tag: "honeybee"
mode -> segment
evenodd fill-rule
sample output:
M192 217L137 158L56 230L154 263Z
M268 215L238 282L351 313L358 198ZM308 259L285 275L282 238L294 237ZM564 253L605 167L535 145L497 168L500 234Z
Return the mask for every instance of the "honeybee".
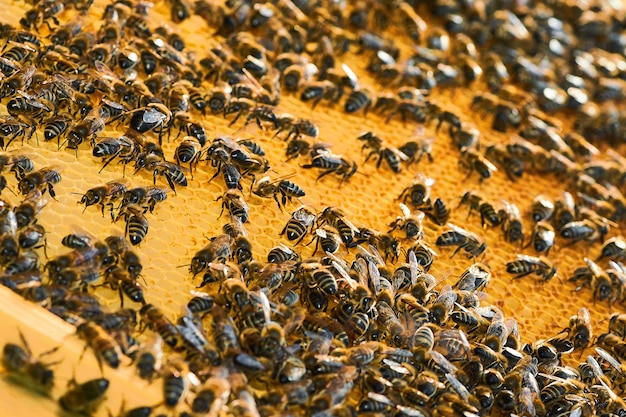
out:
M423 228L422 223L425 216L424 212L418 212L418 214L412 214L409 208L401 202L399 205L404 215L396 218L397 219L388 226L391 227L388 234L397 229L404 230L407 239L423 239Z
M463 291L481 291L487 286L491 278L491 272L489 267L482 263L475 263L467 268L460 277L458 282L455 284L454 288Z
M156 186L148 186L146 187L139 187L127 190L123 193L122 201L119 208L121 209L127 206L132 205L142 206L145 214L148 210L152 213L157 203L162 202L166 200L169 189Z
M604 242L603 247L602 245L601 253L597 260L598 261L605 258L608 258L612 260L619 260L623 259L626 255L626 240L621 236L616 236Z
M48 199L42 196L42 192L38 189L32 189L22 202L13 209L18 229L25 227L32 224L36 221L36 217L40 212L48 203Z
M125 230L125 236L127 236L132 245L138 245L144 240L148 232L149 224L141 209L137 206L128 205L122 208L114 220L116 222L123 217L126 223Z
M504 208L499 211L499 216L502 221L501 226L506 240L511 243L522 242L519 244L523 245L524 239L523 225L520 212L518 208L515 204L504 201L503 200Z
M593 335L592 331L590 313L584 306L578 310L577 315L571 316L569 326L563 330L568 332L568 337L572 342L575 350L579 348L583 349L587 347Z
M30 347L20 330L19 333L22 346L16 344L10 343L5 344L3 350L2 364L11 377L17 381L32 387L45 396L49 396L54 384L54 372L50 367L56 364L55 362L49 363L43 363L40 359L44 356L55 353L58 347L42 353L36 358L33 357Z
M544 221L540 221L535 224L530 239L529 245L532 245L535 250L539 253L544 253L548 254L550 250L554 245L555 235L556 235L553 227L548 222Z
M468 172L466 179L475 171L479 173L481 182L486 179L490 178L493 173L497 171L497 168L490 161L480 154L474 149L463 147L461 150L461 155L459 159L459 165Z
M126 184L120 181L111 181L101 186L95 187L90 189L84 194L78 204L85 204L85 209L91 205L100 204L103 217L105 206L109 206L112 218L114 217L113 212L114 205L113 202L121 198L126 193L127 189Z
M175 347L178 343L179 337L179 332L177 327L165 315L160 309L151 304L145 304L140 310L139 312L144 326L158 333L166 344L171 347Z
M47 190L53 198L56 196L53 185L61 181L61 171L59 168L51 167L47 167L27 174L20 179L18 186L19 190L23 195L27 195L32 190L36 188L41 190L42 194Z
M463 248L469 257L478 257L485 251L487 246L483 239L477 235L452 224L448 222L447 226L452 230L445 232L437 238L436 245L439 246L457 246L451 256L452 257Z
M287 239L290 241L296 240L295 246L303 240L307 233L311 231L317 217L315 213L303 206L302 206L293 212L291 217L281 232L280 235L286 234Z
M584 219L580 221L573 221L566 224L560 229L560 236L570 241L570 245L582 240L592 243L604 236L601 229L602 226L589 219Z
M342 242L340 235L330 225L324 225L315 229L315 235L311 243L315 240L316 244L313 254L314 255L321 245L322 251L333 254L337 252Z
M70 388L58 400L59 404L64 410L77 413L92 414L96 410L99 405L105 398L105 394L109 387L109 380L104 378L98 378L79 384L74 380L70 381Z
M373 94L369 89L357 87L350 93L346 99L344 106L344 111L351 114L363 110L364 114L366 115L369 109L375 100Z
M224 234L212 238L209 244L195 254L191 261L190 268L190 272L195 276L207 268L211 262L217 261L219 262L223 262L231 256L231 247L232 239L229 234Z
M256 187L253 191L254 194L260 197L267 197L272 196L281 210L288 200L291 202L293 198L297 198L304 197L306 194L302 188L293 182L286 179L278 180L270 183L270 177L264 177L256 183ZM281 194L281 199L279 202L278 195Z
M99 363L100 369L102 369L102 363L104 362L113 369L117 369L120 364L120 358L122 355L121 349L115 340L102 328L97 324L93 322L85 322L77 325L77 335L85 341L88 347L91 347Z
M170 162L165 161L161 155L154 154L146 155L145 162L145 170L153 172L153 182L156 186L156 178L160 175L164 176L171 189L176 193L176 189L175 185L184 186L188 185L187 179L184 173L185 169L178 165ZM137 173L141 168L139 165L136 171Z
M541 221L546 221L550 219L554 213L555 207L553 202L549 199L542 195L538 195L533 201L531 208L531 217L535 223Z
M222 199L222 209L218 218L222 215L224 209L227 209L231 216L238 218L242 223L247 223L249 215L248 211L249 209L248 205L243 198L242 193L235 189L227 189L223 195L218 197L216 201Z
M319 153L312 157L310 164L302 165L302 168L308 169L311 168L317 168L324 171L317 177L316 181L318 181L325 176L333 173L341 177L340 185L351 178L357 171L358 167L356 163L340 155L333 154L329 152L322 152L324 153Z
M534 274L541 278L544 282L549 280L556 275L557 269L553 262L545 256L535 257L521 254L517 256L517 260L513 261L507 263L507 272L511 274L515 275L514 279L518 279L530 274Z
M367 132L356 138L359 140L364 140L365 144L363 145L362 150L371 149L365 160L366 163L372 156L377 155L377 162L376 167L378 170L384 158L390 169L394 172L399 173L401 169L400 166L401 161L407 161L409 157L396 148L385 144L383 140L379 138L371 132Z

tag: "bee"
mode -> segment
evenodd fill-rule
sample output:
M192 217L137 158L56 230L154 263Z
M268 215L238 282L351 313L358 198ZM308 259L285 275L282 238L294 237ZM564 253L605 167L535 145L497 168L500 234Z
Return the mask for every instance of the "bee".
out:
M71 118L65 115L60 114L52 117L46 120L44 124L44 141L50 141L57 137L57 142L60 147L60 140L65 134L71 126Z
M316 228L314 237L311 243L314 241L316 242L316 246L313 255L316 253L320 246L321 246L323 252L334 254L338 251L340 246L342 242L341 238L337 232L331 226L327 225L323 225L323 226Z
M141 143L136 138L125 136L121 136L117 138L100 138L95 144L92 154L96 157L106 159L99 172L100 172L116 158L119 157L124 165L124 170L126 165L136 157L140 153Z
M315 222L317 217L315 213L303 206L301 206L293 212L291 217L281 232L280 235L286 234L287 239L290 241L296 241L295 246L303 240L307 233L311 231Z
M164 176L171 189L176 193L175 185L184 186L186 187L188 183L182 167L176 164L164 160L161 155L151 154L145 158L145 169L153 172L153 182L156 186L156 178L160 175ZM139 167L136 172L140 169Z
M42 197L42 192L38 189L33 189L18 206L13 209L17 223L18 230L36 222L36 217L47 204L49 199Z
M292 261L299 262L300 258L299 254L298 254L288 247L282 244L273 248L272 248L268 254L268 263L281 263L287 261Z
M427 30L427 23L418 15L410 4L404 2L398 3L397 15L400 20L400 24L412 41L416 43L420 41L422 34L425 34Z
M70 387L58 400L59 404L64 410L77 413L91 414L95 411L100 403L104 400L106 392L109 387L109 380L104 378L98 378L79 384L74 380L70 381Z
M355 113L362 110L365 116L374 101L374 97L371 91L367 89L363 88L356 88L350 93L346 99L344 106L344 111L350 114Z
M530 239L529 245L532 245L535 250L539 253L544 253L548 254L550 250L554 245L555 236L556 234L552 225L544 221L538 221L535 225L532 233Z
M18 90L26 91L29 87L32 81L32 78L36 71L36 67L29 65L23 67L18 71L8 77L3 79L0 88L0 98L11 97L15 95Z
M181 142L178 146L175 151L175 159L178 164L185 163L189 163L189 169L193 174L193 164L197 164L200 159L202 155L201 149L202 147L200 143L196 138L190 136L186 136Z
M152 213L157 203L162 202L166 200L169 189L156 186L148 186L146 187L140 187L129 189L124 192L120 206L120 209L130 205L142 206L144 209L144 213L149 210Z
M395 263L400 256L401 246L398 239L389 234L382 234L374 230L361 228L355 236L355 245L359 245L360 243L367 242L375 248L376 253L377 263L384 264L381 260L379 252L381 252L384 256L385 261L388 259Z
M593 221L586 219L579 221L572 221L562 226L559 233L561 237L570 241L570 244L574 244L582 240L592 243L599 239L601 235L596 224Z
M510 243L515 243L520 241L523 246L524 238L523 225L520 212L518 208L515 204L504 201L504 209L499 210L499 217L502 221L501 226L506 240Z
M70 128L67 134L67 147L70 149L77 149L80 144L87 141L94 142L96 137L105 129L105 120L98 114L93 114L99 111L94 111L93 113L88 115L81 121Z
M151 304L144 304L139 312L144 326L156 332L168 346L175 347L178 343L179 337L179 333L178 329L173 322L170 321L160 309Z
M172 119L172 112L164 105L160 103L149 103L147 106L138 108L127 113L124 118L130 117L129 125L131 129L141 134L151 131L158 131L159 137L159 144L161 144L163 131Z
M23 195L27 195L32 189L39 189L43 193L47 190L53 198L56 196L53 185L61 181L61 169L54 167L46 167L39 170L27 174L20 179L18 186L19 190Z
M572 341L574 349L583 349L587 347L592 337L592 331L590 315L589 311L583 307L578 310L577 315L571 316L570 320L569 327L563 330L568 332L568 338Z
M316 181L318 181L325 176L333 173L341 177L340 185L351 178L357 171L358 167L356 163L340 155L333 154L329 152L319 153L313 157L310 164L302 165L302 168L308 169L311 168L317 168L324 171L317 177Z
M105 206L109 206L112 218L114 217L113 210L114 205L113 202L121 198L126 193L127 189L125 182L116 181L112 181L101 186L95 187L90 189L84 194L78 204L85 204L85 209L91 205L98 204L101 206L102 215L104 216L104 212Z
M553 262L544 256L538 257L534 257L526 255L518 255L516 260L507 263L507 268L506 269L508 273L515 275L514 279L519 279L530 274L534 274L541 278L543 282L550 280L556 275L557 269Z
M44 395L49 396L54 384L54 371L49 368L57 363L45 363L41 362L41 358L57 351L58 347L42 353L36 358L33 357L30 347L20 330L19 332L20 338L22 346L16 344L10 343L5 344L3 350L2 364L11 377L17 381L33 387L39 392Z
M142 346L135 356L134 361L138 376L142 379L151 381L153 379L157 376L161 369L162 359L163 355L162 348L162 339L160 335L155 333L151 335L149 339Z
M149 224L141 209L137 206L126 206L120 210L114 221L116 222L123 217L126 223L125 232L125 236L129 237L130 243L134 246L140 244L145 238L148 232Z
M45 230L42 225L36 224L32 224L21 229L18 236L18 243L22 249L36 249L44 246L44 254L46 246Z
M452 224L448 222L447 226L452 230L445 232L437 238L436 245L439 246L457 246L451 256L452 257L463 248L469 257L478 257L485 251L487 246L483 239L477 235Z
M340 98L340 90L334 82L327 80L321 81L310 81L305 83L300 94L300 100L304 102L312 101L312 109L314 109L321 100L326 100L332 103L338 101ZM284 74L285 78L288 75Z
M296 184L286 179L278 180L270 183L270 177L264 177L256 183L256 188L252 191L257 196L266 198L272 196L281 210L288 200L291 202L294 197L299 198L306 195L303 189ZM281 194L281 199L279 202L278 195Z
M222 196L218 197L216 201L222 199L222 209L220 213L220 218L222 214L224 209L227 208L230 215L239 219L242 223L246 223L248 220L249 214L248 212L249 208L242 195L238 190L228 189L230 190L226 190Z
M535 223L541 221L546 221L550 219L554 213L555 207L553 202L549 199L542 195L538 195L533 201L531 208L531 217Z
M366 163L372 156L376 155L378 156L376 167L378 169L384 159L392 171L398 173L400 172L400 161L406 161L410 158L397 149L385 144L383 140L379 138L371 132L366 132L356 139L365 141L362 150L371 149L365 160Z
M554 209L553 220L556 230L560 231L566 224L571 222L575 220L576 216L576 208L574 200L571 194L567 192L563 192L562 197L556 200L554 204Z
M450 213L444 201L440 198L436 198L432 205L432 206L424 208L423 211L432 221L439 225L443 225L447 223Z
M232 239L229 234L224 234L212 238L208 245L207 245L195 254L191 261L190 268L190 272L195 276L207 268L209 264L215 261L220 262L225 262L230 257L232 252L231 249Z
M465 147L461 148L461 155L459 159L459 165L468 172L466 179L475 171L479 173L481 182L486 179L490 178L492 174L498 170L490 161L473 149Z
M417 239L419 240L423 238L423 228L422 223L425 216L424 212L418 212L418 214L412 214L409 208L401 202L399 205L404 215L396 218L397 219L388 226L391 227L388 234L397 229L405 231L406 239Z
M510 154L505 146L501 144L495 144L488 146L485 150L485 157L493 161L503 169L511 181L515 181L523 176L524 168L524 162L517 157Z
M626 242L622 236L616 236L604 242L602 247L600 256L598 257L597 261L600 261L601 259L608 258L612 260L620 260L624 258L626 254Z
M117 343L104 329L94 322L84 322L77 326L77 335L84 340L87 344L85 348L91 347L98 361L101 370L103 362L114 369L116 369L120 366L121 349Z
M463 272L458 281L453 288L463 291L481 291L486 288L491 278L490 268L486 265L482 263L475 263Z

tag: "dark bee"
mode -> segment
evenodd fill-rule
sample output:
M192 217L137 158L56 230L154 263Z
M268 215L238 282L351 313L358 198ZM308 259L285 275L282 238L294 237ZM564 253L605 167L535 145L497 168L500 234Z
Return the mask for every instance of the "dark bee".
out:
M570 320L569 327L563 330L568 331L568 338L572 341L574 349L585 349L589 344L593 335L592 331L590 313L586 308L583 307L578 310L577 314L571 317Z
M129 239L132 245L138 245L144 240L148 232L149 224L141 209L136 206L126 206L120 210L114 221L117 221L123 217L126 223L125 234Z
M603 247L602 245L601 253L597 260L598 261L605 258L608 258L612 260L620 260L624 258L626 254L626 242L622 236L616 236L604 242Z
M579 221L572 221L562 226L559 233L561 237L570 241L570 245L583 240L591 244L602 237L597 225L593 221L586 219Z
M432 145L434 141L434 138L422 138L417 140L408 141L397 149L409 158L406 161L407 167L414 163L419 164L423 156L426 155L428 159L431 163L435 161L432 155Z
M198 162L202 156L201 148L200 142L195 138L190 136L186 136L181 142L178 146L175 151L175 159L178 164L185 163L189 163L189 169L193 174L193 164Z
M20 338L22 346L16 344L8 343L4 345L3 352L2 362L5 369L10 375L14 379L19 382L31 386L44 395L48 396L53 388L54 382L54 372L50 367L55 363L44 363L39 360L44 356L54 353L59 348L55 348L39 355L38 358L34 358L27 342L20 330Z
M426 34L427 26L426 22L418 15L410 4L401 1L398 5L397 11L401 26L405 31L407 35L411 38L413 42L419 42L421 38L422 34Z
M540 195L535 198L531 207L531 216L534 222L545 221L550 219L554 213L555 208L553 202L544 196Z
M126 190L123 195L120 209L130 205L136 205L144 208L144 213L149 210L152 213L156 204L166 200L169 189L155 186L148 186L146 187L140 187Z
M389 233L397 229L404 230L407 239L419 239L423 238L423 229L422 222L425 216L424 212L418 212L418 214L412 214L409 208L400 202L400 208L404 215L397 217L396 220L389 225L390 228Z
M3 118L0 122L0 148L8 148L18 137L22 137L22 144L24 140L29 140L35 132L36 124L33 122L28 123L24 122L24 118L8 116L10 117ZM7 141L5 144L5 138Z
M90 114L81 121L70 128L67 134L67 147L70 149L77 149L80 144L88 141L93 142L99 133L103 131L105 127L105 120L97 114Z
M125 136L121 136L117 138L100 138L96 143L92 152L94 157L106 158L106 160L99 172L100 172L117 157L120 157L125 169L126 164L132 160L140 153L140 144L133 138Z
M487 159L483 156L479 154L476 150L465 147L461 149L461 155L459 159L459 165L468 172L466 179L475 171L479 173L481 182L491 177L492 173L497 171L497 168Z
M430 194L432 186L434 183L433 179L425 176L424 174L418 173L411 185L405 188L398 198L400 200L405 204L409 198L413 207L418 208L428 207L430 204Z
M130 112L125 115L125 119L130 116L129 126L135 131L142 134L151 131L155 131L158 129L160 143L164 129L168 124L172 118L172 113L167 107L159 103L150 103L145 107L139 108Z
M530 239L529 245L532 245L535 250L539 253L546 253L546 256L554 244L556 234L553 227L548 223L544 221L540 221L535 224Z
M341 177L340 185L351 178L356 173L358 168L356 163L340 155L333 154L329 152L327 153L319 153L313 157L310 164L302 165L302 168L308 169L311 168L316 168L324 171L317 177L316 181L318 181L325 176L333 173Z
M576 216L576 207L573 198L571 194L567 192L563 192L562 198L556 200L554 204L554 209L553 222L556 230L560 231L566 224L571 222L575 220Z
M518 158L509 154L509 153L505 146L500 144L489 145L485 150L485 157L493 161L503 169L511 181L515 181L523 176L524 169L524 162Z
M178 344L179 336L179 332L177 328L164 314L161 310L151 304L145 304L140 310L139 312L144 325L154 331L162 337L164 342L170 347L174 347Z
M282 245L272 248L268 254L268 262L273 263L279 263L287 261L293 261L300 262L300 256L295 252L286 246L281 244Z
M231 256L231 245L232 239L229 234L224 234L212 238L209 244L195 254L191 261L190 267L190 271L194 276L206 269L210 265L208 264L215 261L224 262Z
M549 280L556 275L557 269L553 262L544 256L539 257L539 258L526 255L518 255L516 260L507 263L507 272L511 274L515 275L514 279L518 279L530 274L534 274L541 278L544 282Z
M304 102L312 101L312 109L323 99L332 103L338 101L340 98L340 91L334 83L328 80L319 81L309 82L305 84L300 95L300 100Z
M439 246L457 246L451 256L454 256L459 250L464 249L469 257L479 257L486 249L487 245L479 236L471 232L465 230L450 223L448 223L448 227L453 230L445 232L437 238L436 245Z
M71 118L64 115L59 115L49 118L44 124L44 140L48 141L52 140L56 138L59 145L60 145L60 140L64 135L67 131L71 125Z
M95 411L98 406L104 399L105 394L109 386L109 380L102 378L98 378L79 384L72 380L68 391L59 398L59 404L64 410L72 412L90 414Z
M39 189L42 193L47 190L53 198L56 196L53 185L61 181L60 168L47 167L33 172L29 173L20 179L18 186L19 190L23 195L27 195L32 189Z
M385 160L390 169L394 172L399 173L401 169L400 166L401 161L406 161L410 158L397 149L385 144L384 141L376 136L372 132L368 132L356 138L359 140L364 140L365 144L363 145L362 150L371 149L365 160L366 163L372 156L377 155L377 162L376 167L379 168L383 160Z
M372 93L367 89L355 89L350 93L346 99L344 106L344 111L347 113L355 113L362 110L366 115L374 100Z
M145 158L145 170L153 172L153 181L156 186L156 177L160 175L164 176L171 189L176 193L175 185L184 186L188 185L187 179L184 173L183 168L176 164L164 160L160 155L150 154Z
M317 253L318 248L321 246L322 251L327 253L331 253L333 254L337 252L342 242L340 235L331 227L327 225L319 227L315 230L315 235L312 241L315 240L316 244L313 254Z
M95 187L89 190L84 194L78 204L85 204L85 209L90 206L98 203L101 207L102 214L104 215L105 206L109 206L112 218L114 217L113 213L114 201L119 200L127 190L125 182L111 181L102 186Z
M41 225L37 224L33 224L28 226L21 229L18 236L18 240L19 244L22 249L34 249L39 248L43 246L45 251L46 243L45 230Z
M281 232L280 235L286 234L287 239L290 241L296 241L296 245L302 241L307 233L311 231L316 219L316 214L309 210L308 208L302 206L293 212L291 217Z
M447 223L450 213L445 203L441 198L436 198L431 207L424 208L423 211L432 221L439 225L443 225Z

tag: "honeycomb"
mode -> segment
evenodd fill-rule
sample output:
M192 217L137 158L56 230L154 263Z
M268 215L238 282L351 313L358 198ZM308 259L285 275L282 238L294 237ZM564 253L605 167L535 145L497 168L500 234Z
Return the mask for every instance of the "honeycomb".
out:
M504 242L499 228L483 229L477 215L467 218L467 208L455 206L466 189L478 191L489 201L497 202L503 199L518 205L523 212L525 225L528 231L530 202L540 193L554 199L562 193L562 185L554 177L526 174L522 180L513 183L499 170L487 181L479 181L477 173L467 177L457 166L458 151L443 128L437 133L434 124L425 126L425 137L435 137L432 164L427 158L395 175L384 163L378 170L373 162L364 163L365 154L359 152L361 144L356 138L365 131L373 131L392 145L399 146L415 135L416 126L396 118L389 122L375 114L346 115L339 106L321 105L314 110L294 97L284 94L276 110L311 119L320 128L319 142L332 144L332 151L355 160L359 166L358 173L342 184L331 174L317 182L318 171L301 169L302 158L285 161L285 142L251 123L244 127L242 119L232 126L222 117L207 116L202 120L209 139L221 135L255 139L265 150L272 167L271 177L286 177L296 173L294 180L307 192L300 202L319 211L328 206L340 207L354 224L386 230L391 221L401 214L397 198L419 172L434 178L433 195L442 198L452 209L450 221L484 237L488 248L482 261L491 268L492 274L484 303L499 305L507 317L514 317L519 324L523 342L531 342L555 335L568 325L569 317L583 307L590 309L593 328L599 333L611 313L620 309L593 300L589 288L574 293L575 286L567 280L574 268L581 265L582 255L595 259L599 255L600 245L561 247L558 243L549 256L559 267L557 277L544 283L532 276L513 281L505 266L521 251L519 246ZM188 187L179 187L149 215L149 233L137 249L144 266L145 298L174 318L200 283L200 277L192 279L187 266L195 253L208 243L206 238L220 234L228 215L220 216L223 185L220 176L209 182L215 170L205 163L199 163L188 179ZM114 223L95 206L85 207L77 202L88 189L123 177L121 166L113 163L100 172L102 161L92 156L87 145L82 145L78 151L59 149L54 142L45 143L39 131L38 138L13 148L31 157L37 167L60 166L63 180L55 186L56 200L49 199L38 220L47 230L47 256L51 258L67 251L60 244L61 238L72 231L83 229L98 237L124 233L124 221ZM82 344L73 334L73 328L27 305L0 287L0 297L16 309L5 308L0 317L17 322L16 326L5 325L0 342L15 341L20 328L36 354L60 343L64 345L56 357L63 358L55 368L60 381L69 381L74 374L79 381L99 376L100 372L91 354L85 354L79 365L75 359L82 351ZM250 207L250 222L245 224L257 259L264 259L271 248L280 243L290 244L279 233L299 203L288 203L285 210L280 210L273 200L245 195ZM118 412L123 402L126 407L159 403L161 394L159 385L146 385L125 368L118 371L104 369L104 375L112 380L107 406L100 409L98 415ZM475 125L482 133L481 144L506 143L510 137L489 128L490 119L468 109L476 90L465 88L434 91L431 98L461 117L464 124ZM0 403L0 415L55 415L58 409L54 403L41 400L33 401L29 392L0 379L0 390L5 398ZM451 249L437 248L438 256L430 273L443 279L439 285L451 284L473 261L460 254L451 258ZM180 24L167 21L186 41L188 50L203 51L207 49L206 22L196 15ZM349 54L342 58L359 76L360 84L375 86L376 82L367 75L366 63L360 56ZM20 2L5 3L0 6L0 20L9 24L29 6ZM124 176L130 186L152 185L152 176L142 171L134 176L129 165ZM424 221L425 241L432 243L448 228ZM159 1L150 13L150 24L169 20L167 6ZM119 304L118 293L104 288L97 291L113 307ZM91 18L102 15L105 3L97 0L88 13ZM173 138L162 145L166 156L171 157L178 143ZM299 248L304 259L314 251L306 238ZM4 192L3 198L15 205L21 198ZM52 395L57 398L64 389L61 383ZM116 132L107 130L100 136L114 136ZM562 121L566 127L573 122L565 117ZM16 189L16 183L9 179L9 187ZM244 181L244 193L250 184ZM69 17L62 13L61 21Z

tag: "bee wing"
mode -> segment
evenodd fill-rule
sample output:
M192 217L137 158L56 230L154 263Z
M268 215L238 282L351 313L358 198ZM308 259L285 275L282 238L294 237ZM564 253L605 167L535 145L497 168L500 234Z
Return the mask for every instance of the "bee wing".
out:
M598 276L602 275L604 271L603 271L601 267L589 258L585 257L584 260L588 267L591 271L594 276Z
M320 237L321 238L327 238L328 235L327 234L325 229L323 228L317 228L315 231L316 235Z
M589 355L587 357L587 362L591 367L593 372L600 384L604 386L608 393L610 397L614 402L618 398L611 388L606 384L605 380L606 378L599 364L593 356Z
M414 285L416 283L418 275L420 271L420 270L415 253L411 250L408 255L409 266L410 270L410 275L411 285Z
M541 239L549 242L553 242L555 238L555 233L554 229L550 228L546 228L540 227L538 231L538 234Z
M411 215L411 211L405 204L401 203L399 203L399 206L405 218L407 218Z
M595 347L595 349L599 356L603 358L605 360L614 368L619 372L622 373L621 367L621 363L613 356L610 353L603 349L599 347Z
M344 63L342 63L341 67L344 72L350 81L351 87L354 89L358 89L359 87L358 77L348 65ZM383 51L378 51L381 52Z
M528 255L518 254L516 259L527 262L531 264L538 265L542 265L542 263L540 259L536 257Z
M265 320L265 323L268 324L271 322L270 313L270 303L268 298L264 291L258 291L258 296L263 312Z
M381 284L380 280L381 278L380 273L376 265L372 262L368 260L368 272L369 278L372 284L371 286L367 286L373 289L375 294L378 295L381 289Z
M579 320L584 323L589 324L591 321L590 313L588 309L584 307L582 307L578 310L577 315Z
M434 361L440 366L448 373L455 375L458 369L455 365L454 365L441 354L439 352L431 350L429 353Z
M464 236L468 236L472 233L468 231L451 223L447 223L447 226L455 232Z
M426 415L417 409L414 408L401 405L399 405L399 404L395 406L396 408L400 413L409 417L426 417Z
M450 383L450 384L460 397L462 397L464 401L467 401L470 395L469 391L467 389L456 377L449 373L444 374L446 378Z
M389 406L393 407L396 405L386 396L378 393L372 392L368 392L368 398L380 403L385 404Z

